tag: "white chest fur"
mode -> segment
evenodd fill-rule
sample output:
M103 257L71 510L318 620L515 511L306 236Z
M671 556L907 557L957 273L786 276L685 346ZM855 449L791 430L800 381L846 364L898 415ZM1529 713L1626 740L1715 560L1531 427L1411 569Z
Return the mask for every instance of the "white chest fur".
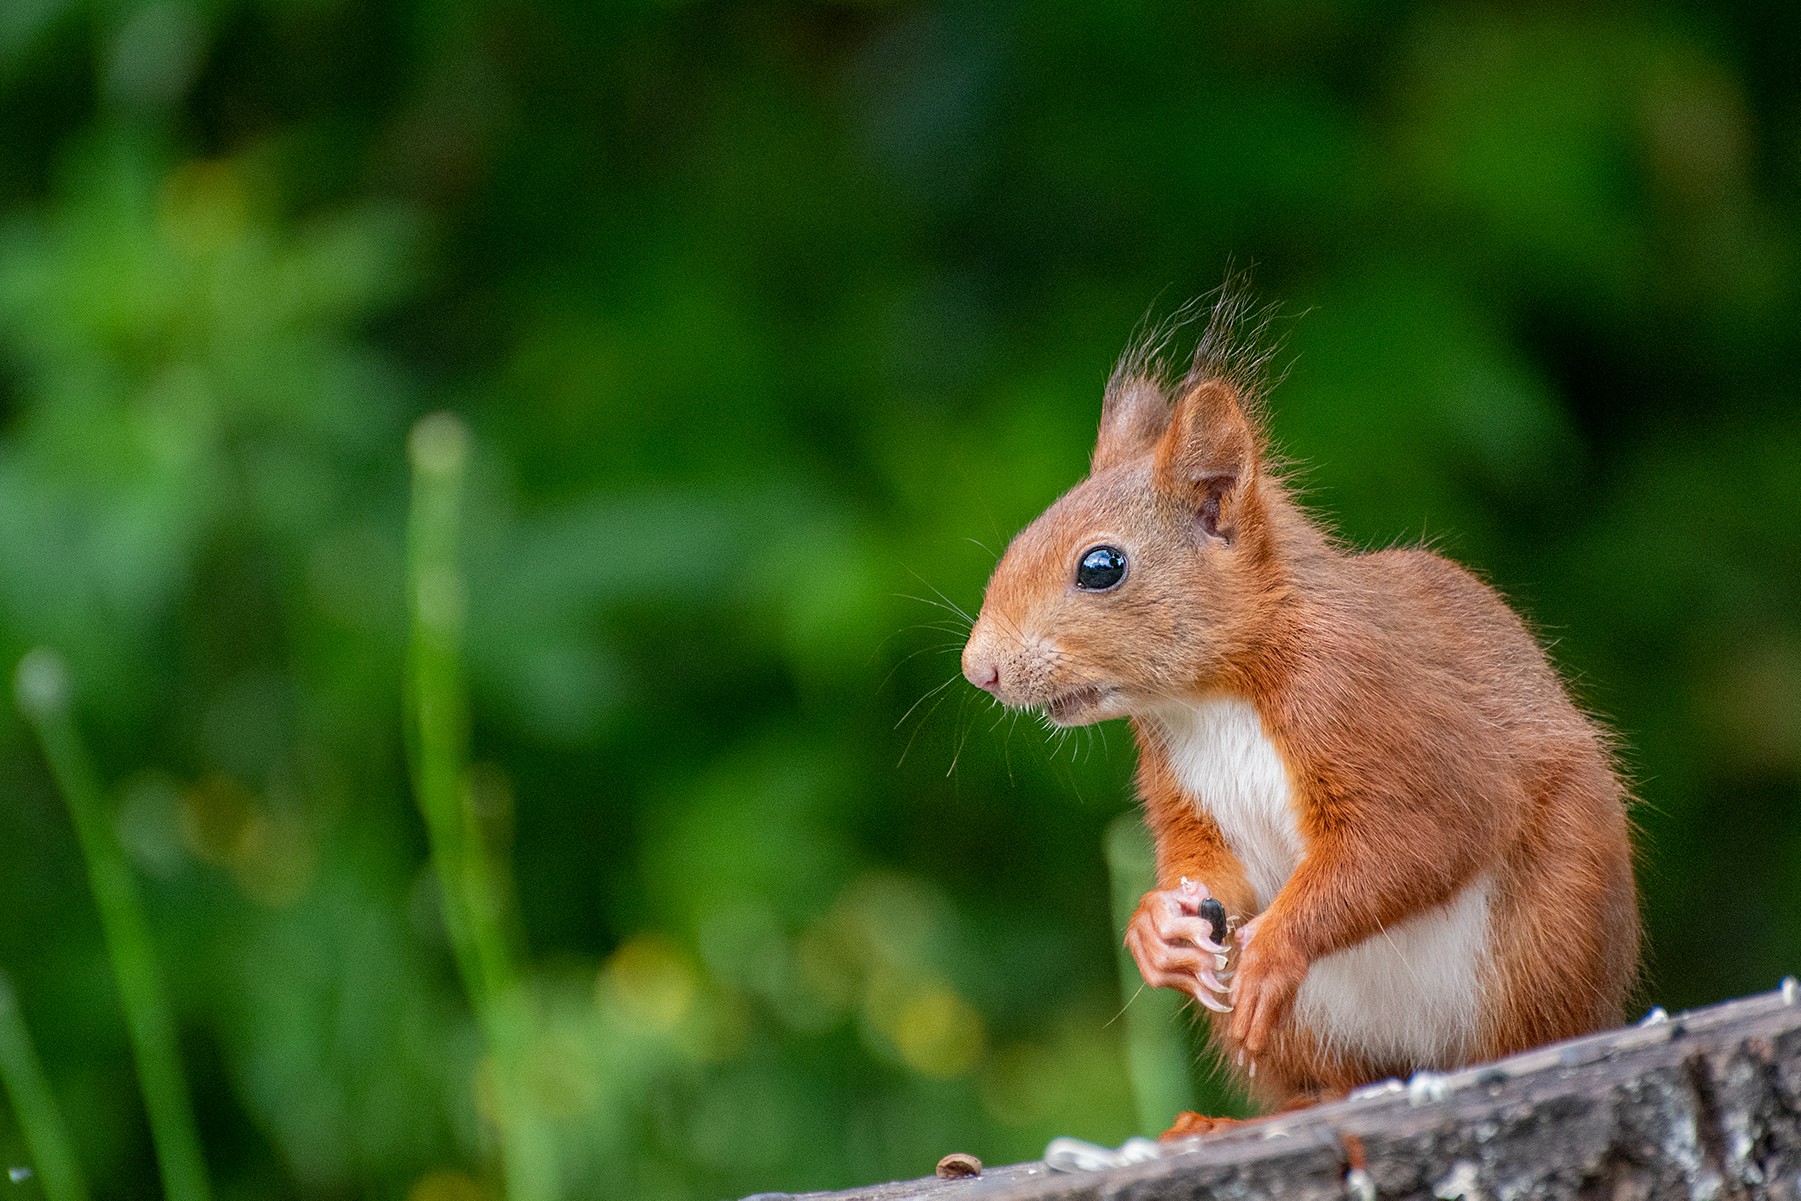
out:
M1297 866L1304 851L1286 768L1276 747L1265 734L1257 710L1247 702L1233 697L1169 707L1158 714L1173 772L1190 799L1212 817L1245 870L1259 909L1266 908Z
M1481 1015L1482 971L1487 952L1491 881L1482 875L1445 904L1394 925L1313 965L1296 1001L1295 1018L1332 1048L1394 1062L1393 1066L1449 1066L1472 1052ZM1215 822L1243 867L1260 911L1268 906L1306 855L1287 769L1253 706L1235 697L1169 706L1156 715L1173 772L1188 797Z

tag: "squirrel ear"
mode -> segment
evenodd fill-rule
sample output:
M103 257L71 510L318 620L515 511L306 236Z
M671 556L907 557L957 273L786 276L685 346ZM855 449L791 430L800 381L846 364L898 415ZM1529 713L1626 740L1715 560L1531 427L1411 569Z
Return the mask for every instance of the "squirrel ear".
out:
M1150 450L1167 428L1171 418L1170 405L1162 389L1149 379L1139 376L1123 376L1110 380L1105 393L1097 441L1091 461L1091 474L1098 473Z
M1157 449L1155 473L1158 486L1193 508L1198 526L1203 535L1229 543L1234 540L1242 499L1253 478L1255 468L1253 431L1240 403L1238 390L1225 380L1214 378L1196 384L1177 402L1169 427Z

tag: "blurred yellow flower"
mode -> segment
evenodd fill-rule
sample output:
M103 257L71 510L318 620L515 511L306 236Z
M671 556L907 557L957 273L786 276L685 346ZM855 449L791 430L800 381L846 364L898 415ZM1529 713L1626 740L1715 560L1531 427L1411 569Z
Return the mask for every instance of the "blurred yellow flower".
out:
M654 934L642 934L621 945L602 967L597 986L597 1000L604 1005L610 997L627 1023L647 1033L667 1034L678 1028L694 1009L699 985L696 970L689 956L664 937Z
M172 241L186 249L203 252L222 248L240 238L248 225L249 199L243 176L233 163L223 160L193 160L174 169L163 182L158 214L163 230Z
M431 1172L417 1180L407 1193L407 1201L493 1201L491 1195L480 1183L461 1171L449 1169L439 1169Z
M873 986L867 1002L869 1020L908 1067L924 1076L948 1079L969 1072L981 1058L987 1037L981 1014L946 983L936 978L902 980L890 979Z

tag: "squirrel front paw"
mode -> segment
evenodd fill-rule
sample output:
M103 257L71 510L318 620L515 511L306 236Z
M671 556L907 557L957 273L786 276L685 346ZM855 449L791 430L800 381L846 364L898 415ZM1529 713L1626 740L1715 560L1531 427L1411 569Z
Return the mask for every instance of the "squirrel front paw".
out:
M1238 957L1230 992L1235 1011L1230 1030L1231 1037L1253 1057L1262 1052L1274 1027L1287 1016L1310 966L1305 956L1279 925L1266 929L1261 915L1237 931Z
M1201 914L1202 903L1211 899L1205 886L1185 878L1178 887L1146 893L1129 925L1125 942L1147 984L1181 991L1209 1010L1220 1013L1231 1012L1227 985L1219 978L1227 963L1227 949L1214 939L1214 924Z

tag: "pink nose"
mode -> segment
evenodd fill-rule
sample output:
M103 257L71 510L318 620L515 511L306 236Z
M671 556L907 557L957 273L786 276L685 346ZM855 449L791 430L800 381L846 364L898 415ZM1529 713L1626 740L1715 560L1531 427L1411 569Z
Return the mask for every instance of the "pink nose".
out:
M964 674L971 683L980 688L994 694L999 687L1000 675L998 666L991 662L973 662L966 665Z

